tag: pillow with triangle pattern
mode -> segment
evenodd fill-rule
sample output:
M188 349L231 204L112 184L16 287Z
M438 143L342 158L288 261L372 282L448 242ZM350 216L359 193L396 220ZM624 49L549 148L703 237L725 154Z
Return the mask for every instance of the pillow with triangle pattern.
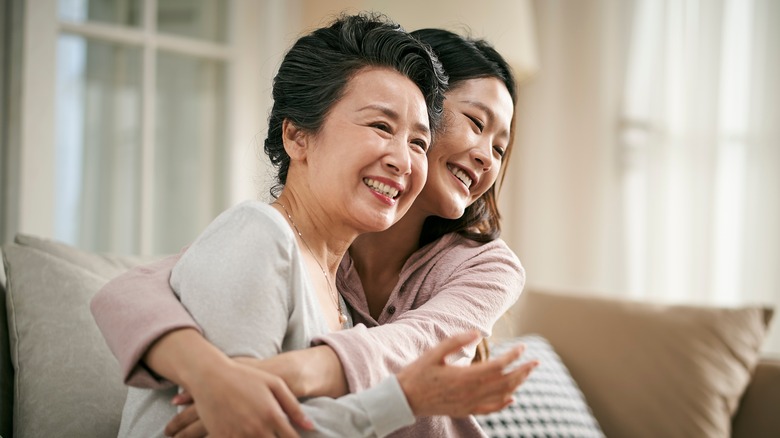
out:
M603 438L603 433L586 402L585 398L559 357L546 339L537 335L528 335L496 342L491 345L491 356L496 357L521 343L527 346L522 358L516 364L536 358L541 362L525 382L515 391L513 403L501 411L490 414L475 416L488 437L494 438L535 437L549 438L558 437Z

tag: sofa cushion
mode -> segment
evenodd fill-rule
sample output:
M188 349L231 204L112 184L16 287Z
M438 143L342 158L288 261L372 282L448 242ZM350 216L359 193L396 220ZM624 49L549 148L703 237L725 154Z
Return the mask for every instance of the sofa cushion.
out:
M522 385L515 391L513 403L501 411L476 417L488 437L495 438L530 437L563 437L596 438L604 436L589 408L579 388L547 340L539 336L529 335L523 337L501 340L491 345L491 355L497 357L522 343L527 347L524 354L513 366L532 359L539 359L539 365Z
M516 308L514 316L520 333L538 333L549 340L582 390L606 435L618 437L730 437L731 420L758 360L760 348L773 311L762 307L726 308L654 304L599 298L525 291Z
M79 250L53 241L27 236L17 236L16 243L4 246L3 250L7 279L6 299L11 357L15 373L13 428L15 436L116 436L126 390L122 384L118 365L109 351L92 318L89 308L90 298L109 280L140 259L103 256Z

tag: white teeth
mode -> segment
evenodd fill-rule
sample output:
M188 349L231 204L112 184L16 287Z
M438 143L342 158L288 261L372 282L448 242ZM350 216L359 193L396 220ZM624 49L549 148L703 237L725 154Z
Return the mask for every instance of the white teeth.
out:
M450 165L446 165L452 174L455 176L465 184L467 188L471 188L470 187L472 183L472 179L464 171L459 168Z
M364 178L363 181L368 187L377 192L381 194L391 198L395 198L398 194L399 190L386 184L380 182L369 178Z

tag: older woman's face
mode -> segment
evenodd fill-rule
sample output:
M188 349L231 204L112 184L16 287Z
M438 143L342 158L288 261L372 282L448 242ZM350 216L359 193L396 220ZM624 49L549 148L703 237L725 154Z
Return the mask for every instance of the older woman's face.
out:
M332 209L344 216L343 220L364 232L384 230L397 221L409 208L424 186L427 173L426 152L430 143L430 131L426 104L422 93L412 81L395 71L383 68L366 68L351 78L342 97L330 110L321 128L313 137L314 144L308 160L308 177L316 195Z
M467 207L485 193L496 181L501 165L503 156L509 146L511 120L514 112L513 101L504 83L497 78L480 78L463 81L446 93L444 129L437 133L436 142L428 154L428 175L427 182L415 206L433 215L453 219L461 217Z

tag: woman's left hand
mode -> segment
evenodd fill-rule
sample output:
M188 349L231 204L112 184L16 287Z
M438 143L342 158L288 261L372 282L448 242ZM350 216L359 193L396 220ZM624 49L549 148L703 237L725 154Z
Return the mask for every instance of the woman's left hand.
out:
M166 426L164 432L166 436L176 438L202 438L207 436L208 432L199 417L195 406L189 394L181 394L182 397L174 398L173 404L177 405L186 404L190 404L176 415Z
M535 359L521 364L516 368L507 371L507 367L521 356L524 347L512 350L497 358L468 366L447 365L446 357L472 344L480 338L477 332L471 332L454 336L445 340L424 354L419 359L402 369L396 376L406 396L413 413L418 417L440 415L463 417L474 414L483 414L501 410L511 402L514 390L525 381L533 369L539 364Z

